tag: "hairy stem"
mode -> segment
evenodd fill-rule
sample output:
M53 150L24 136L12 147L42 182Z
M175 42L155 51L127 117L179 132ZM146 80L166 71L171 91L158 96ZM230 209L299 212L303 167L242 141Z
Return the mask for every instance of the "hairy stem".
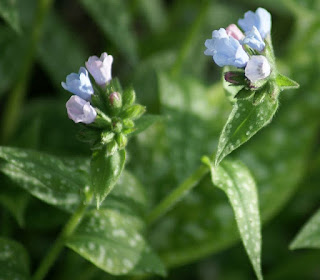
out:
M20 72L15 82L15 85L8 97L7 103L3 115L3 121L1 127L1 141L3 144L7 144L15 129L18 122L19 116L23 102L24 97L26 92L26 88L29 80L32 68L38 42L41 36L42 27L46 15L53 0L38 0L37 8L30 36L30 39L27 43L25 56L22 62Z
M185 197L192 188L196 186L201 179L209 172L209 168L205 165L201 165L196 171L178 186L166 197L152 210L146 218L146 220L147 224L151 224L156 220L162 216L168 211L178 202L184 197Z

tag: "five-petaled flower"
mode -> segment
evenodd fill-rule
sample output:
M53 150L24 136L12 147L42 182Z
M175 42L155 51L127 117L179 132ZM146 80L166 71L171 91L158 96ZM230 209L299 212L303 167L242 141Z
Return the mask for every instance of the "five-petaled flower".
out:
M248 61L249 57L242 47L238 40L233 37L229 36L224 28L220 28L219 30L214 30L212 34L212 39L205 40L205 46L208 48L205 52L206 55L212 56L215 63L221 67L228 65L239 67L244 67Z

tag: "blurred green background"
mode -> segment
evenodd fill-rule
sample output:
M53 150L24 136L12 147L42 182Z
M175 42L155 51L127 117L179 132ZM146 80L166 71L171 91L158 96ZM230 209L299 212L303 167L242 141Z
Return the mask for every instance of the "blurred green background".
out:
M234 23L248 10L264 7L272 14L272 37L279 67L282 72L300 83L300 90L281 92L279 111L269 126L230 156L244 160L257 182L263 226L262 265L265 279L320 279L320 252L316 250L289 251L289 244L302 226L320 206L320 154L319 150L320 72L320 0L244 0L212 1L116 0L15 0L0 0L0 12L3 18L0 24L0 78L1 144L34 149L60 156L90 156L88 147L76 139L77 126L67 118L65 103L70 96L61 88L61 83L69 73L78 71L90 55L98 55L105 51L114 56L113 76L119 78L124 86L134 85L140 103L147 106L148 113L165 115L165 119L130 141L127 167L144 185L151 207L194 170L200 163L201 156L215 151L220 132L232 107L224 94L221 80L222 70L214 64L211 58L204 55L204 41L211 37L212 30ZM169 213L151 228L147 236L169 269L168 279L230 280L255 279L251 266L238 236L232 211L225 196L219 189L212 189L209 176ZM67 218L66 214L29 196L1 174L0 203L0 230L2 236L9 236L25 245L31 257L31 268L35 267ZM65 250L47 279L113 279L69 250Z

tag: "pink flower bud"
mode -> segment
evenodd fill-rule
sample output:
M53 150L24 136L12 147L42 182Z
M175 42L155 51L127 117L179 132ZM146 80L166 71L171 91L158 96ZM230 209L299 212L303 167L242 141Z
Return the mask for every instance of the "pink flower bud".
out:
M122 104L122 99L120 93L116 92L114 92L110 94L109 99L110 105L114 108L121 108Z
M228 35L236 39L237 40L241 40L245 37L241 30L234 24L230 24L226 29L226 31L227 35Z

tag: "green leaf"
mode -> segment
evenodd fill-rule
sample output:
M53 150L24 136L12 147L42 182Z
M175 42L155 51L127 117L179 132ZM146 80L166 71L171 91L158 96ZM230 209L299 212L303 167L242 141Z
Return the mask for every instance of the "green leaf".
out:
M244 88L242 88L235 96L235 98L240 99L248 99L254 95L255 93L254 91Z
M262 279L261 268L261 230L259 209L257 192L254 180L245 165L238 161L223 161L217 168L211 166L212 183L224 191L228 197L234 212L242 241L252 264L258 279Z
M129 134L132 135L130 136L138 134L143 131L147 129L148 127L157 122L161 121L165 119L163 116L158 115L154 115L146 114L148 115L143 115L138 119L136 120L134 124L135 124L133 133Z
M18 14L17 1L15 0L0 0L0 15L15 31L20 32L20 26Z
M279 87L282 89L280 90L290 89L294 89L299 88L299 84L293 80L281 74L278 74L276 78L276 82Z
M137 45L136 40L131 29L131 15L127 3L123 1L113 0L80 0L86 10L89 12L92 18L98 25L102 30L108 39L112 40L115 46L125 54L126 54L129 59L132 63L135 63L138 57L137 52Z
M310 219L303 227L298 234L294 239L290 245L290 249L295 250L293 249L308 248L315 248L320 249L320 208Z
M0 147L0 159L3 160L0 164L0 171L7 175L14 182L39 199L44 201L49 204L55 205L65 210L72 211L78 204L80 199L79 192L82 189L88 184L88 180L87 175L82 171L87 169L84 162L83 165L73 165L74 161L65 161L53 156L35 151L8 147Z
M139 261L135 266L134 269L130 271L130 274L136 275L147 274L153 273L164 277L166 276L166 270L162 261L161 260L148 245L146 245L141 253L141 255Z
M164 74L159 74L159 89L162 113L167 117L166 123L166 133L165 137L169 140L170 153L168 155L174 169L174 175L179 181L184 179L196 169L200 162L201 156L209 151L213 150L216 136L221 128L225 117L225 106L228 106L227 100L220 108L215 106L215 103L225 100L221 87L216 87L206 88L198 81L191 77L185 77L174 79Z
M244 100L240 100L235 103L232 111L227 122L224 127L222 132L220 136L216 158L214 163L217 165L221 162L223 158L229 154L251 138L255 134L261 129L265 126L270 123L278 107L278 101L271 98L272 97L267 96L266 97L261 104L253 105L251 101Z
M119 178L124 167L126 154L124 149L116 151L113 155L108 155L105 147L103 149L95 151L93 153L91 161L91 178L92 186L97 203L98 208L105 198L113 188Z
M14 82L20 70L20 64L25 52L24 38L12 32L10 28L6 26L0 26L0 43L2 51L0 63L0 74L1 78L0 89L0 96L3 92L7 91ZM7 66L10 65L10 67Z
M25 221L24 217L25 211L29 201L30 197L27 193L16 186L13 182L9 180L9 178L2 174L0 174L1 187L0 192L0 202L13 216L16 220L20 227L24 227Z
M101 209L99 210L93 210L86 215L76 231L67 242L67 246L74 250L83 257L90 261L98 267L107 272L116 275L120 275L127 274L131 272L139 273L143 270L150 272L163 274L163 267L153 255L140 232L142 230L143 224L139 218L116 210L108 209ZM150 259L146 259L149 255Z
M48 77L52 80L54 86L61 90L61 81L65 81L67 74L74 72L78 72L80 66L84 64L89 55L87 53L84 47L84 45L78 37L74 37L73 34L68 27L58 16L53 13L51 13L46 20L46 22L43 28L43 32L41 40L38 47L38 55L40 62L44 69L48 73Z
M0 279L10 280L12 279L21 280L25 280L30 279L29 270L29 259L26 250L20 244L15 241L6 238L0 237Z

